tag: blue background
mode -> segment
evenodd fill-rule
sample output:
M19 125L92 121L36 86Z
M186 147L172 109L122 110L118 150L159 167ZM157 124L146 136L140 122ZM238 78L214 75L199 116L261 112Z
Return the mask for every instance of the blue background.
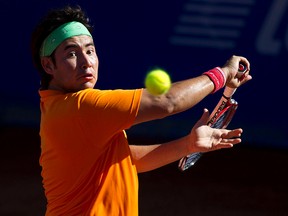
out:
M259 147L287 148L286 136L287 132L287 116L286 112L287 104L287 60L288 40L287 15L288 1L284 0L265 1L247 0L234 0L226 1L208 0L132 1L58 1L54 0L40 1L9 1L1 0L1 21L2 63L0 93L0 126L19 126L38 127L40 118L38 89L39 85L39 77L32 64L29 47L31 32L40 18L48 9L64 5L68 3L72 4L78 3L86 10L95 27L94 38L100 62L98 88L104 89L127 88L136 88L143 87L143 82L146 72L156 66L164 68L170 73L172 80L176 81L196 76L207 70L216 66L222 66L232 54L246 56L251 61L251 74L254 79L236 91L235 98L239 102L239 107L230 127L242 127L245 131L243 138L245 145ZM195 122L200 116L204 107L212 110L220 97L221 91L213 95L210 95L192 109L184 113L161 120L148 123L134 127L129 131L132 135L143 136L177 137L187 133ZM273 12L274 8L278 13Z
M240 105L230 127L244 127L243 143L234 148L206 153L197 164L187 172L183 173L177 169L178 161L150 172L139 173L139 215L157 215L173 216L177 215L214 216L236 215L255 216L272 215L287 216L288 189L287 184L288 145L286 140L287 128L287 75L288 27L287 16L288 0L156 0L120 1L102 0L84 1L44 0L0 0L1 4L1 48L0 107L0 215L6 216L10 215L37 216L45 214L46 205L39 162L40 149L39 128L40 115L38 90L39 86L39 77L32 64L29 47L31 32L38 21L49 9L71 3L79 3L87 12L95 26L94 37L100 62L98 88L106 89L143 87L143 81L147 71L156 66L162 67L170 73L173 81L194 77L216 66L222 66L232 54L246 56L250 61L253 80L237 90L235 98ZM146 143L159 142L187 134L201 114L204 107L213 109L221 96L221 91L207 97L195 107L187 112L134 127L127 131L131 142Z

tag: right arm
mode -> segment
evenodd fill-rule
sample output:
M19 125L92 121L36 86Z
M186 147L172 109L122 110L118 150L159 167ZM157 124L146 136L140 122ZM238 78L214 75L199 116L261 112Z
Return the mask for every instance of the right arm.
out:
M184 111L192 107L198 103L213 91L214 86L209 77L205 75L202 75L197 77L178 82L173 83L168 93L158 96L153 96L144 88L141 99L140 106L137 117L135 121L135 124L151 120L158 119Z
M194 106L202 100L214 90L214 84L207 75L201 75L194 78L189 79L173 83L170 89L166 94L158 96L153 96L144 88L141 99L139 111L134 123L135 124L152 120L156 119L160 119L174 114L182 112ZM243 57L237 56L232 56L226 63L222 68L226 78L226 85L233 87L238 87L252 78L249 74L250 65L247 59ZM237 74L240 61L244 62L248 67L248 73L246 73L246 77L241 81L237 78Z

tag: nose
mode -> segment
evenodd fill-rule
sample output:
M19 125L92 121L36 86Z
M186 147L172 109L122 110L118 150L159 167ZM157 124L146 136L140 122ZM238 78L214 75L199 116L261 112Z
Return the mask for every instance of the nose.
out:
M85 55L83 55L82 66L80 66L84 69L86 69L92 67L92 65L93 65L91 60L88 55L83 54Z

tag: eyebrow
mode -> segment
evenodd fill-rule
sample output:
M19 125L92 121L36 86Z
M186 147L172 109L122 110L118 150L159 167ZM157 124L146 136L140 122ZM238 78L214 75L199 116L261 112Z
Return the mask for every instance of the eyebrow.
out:
M65 46L64 51L69 50L67 49L78 47L78 45L76 44L72 44ZM92 42L90 42L86 44L85 47L85 48L91 46L95 47L94 43Z

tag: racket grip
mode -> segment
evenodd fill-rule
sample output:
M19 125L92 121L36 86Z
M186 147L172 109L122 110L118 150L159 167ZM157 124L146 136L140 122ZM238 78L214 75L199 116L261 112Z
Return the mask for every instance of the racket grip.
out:
M223 97L228 100L230 99L235 92L237 88L230 88L232 87L225 86L224 92L223 93Z
M223 93L223 97L227 99L230 99L235 92L237 88L233 88L226 86ZM244 80L245 75L244 77L246 70L247 72L247 66L244 62L240 62L239 64L238 73L241 73L241 77L239 78L240 82L243 78Z

